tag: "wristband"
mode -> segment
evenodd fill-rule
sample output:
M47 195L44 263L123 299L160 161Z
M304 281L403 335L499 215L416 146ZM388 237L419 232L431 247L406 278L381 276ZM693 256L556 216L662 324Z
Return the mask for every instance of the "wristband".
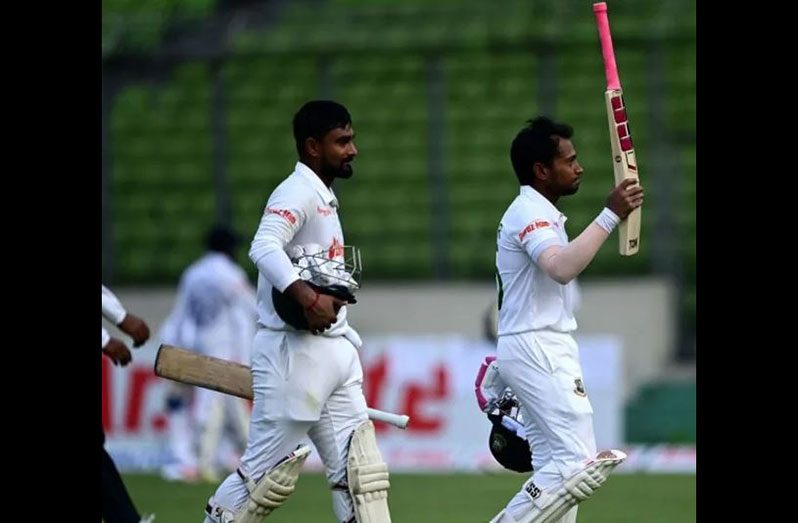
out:
M613 211L606 207L601 211L601 213L595 218L594 222L608 233L608 234L612 232L616 226L620 223L620 219Z

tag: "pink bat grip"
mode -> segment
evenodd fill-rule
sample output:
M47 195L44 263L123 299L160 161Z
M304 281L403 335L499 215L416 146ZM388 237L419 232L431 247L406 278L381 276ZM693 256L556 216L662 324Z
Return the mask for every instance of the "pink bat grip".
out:
M616 64L607 12L607 6L605 2L593 3L593 10L595 15L602 51L608 90L616 90L621 88Z

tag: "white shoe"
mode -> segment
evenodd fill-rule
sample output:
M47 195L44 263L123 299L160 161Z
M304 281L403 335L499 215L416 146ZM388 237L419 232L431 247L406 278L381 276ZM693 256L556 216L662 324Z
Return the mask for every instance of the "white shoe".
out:
M199 481L200 477L198 470L194 467L185 466L180 464L170 464L162 467L160 473L162 478L168 481L175 481L193 483Z
M216 470L209 468L204 468L200 470L199 475L200 480L211 484L220 483L222 478Z
M155 514L151 514L151 515L144 517L140 520L140 523L153 523L155 519Z

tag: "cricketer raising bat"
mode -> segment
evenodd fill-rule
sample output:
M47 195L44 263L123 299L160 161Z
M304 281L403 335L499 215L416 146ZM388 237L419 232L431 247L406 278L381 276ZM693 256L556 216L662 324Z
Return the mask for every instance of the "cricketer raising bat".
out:
M607 6L605 1L593 4L601 47L607 84L605 94L605 98L613 160L614 178L617 186L624 178L633 178L639 181L636 159L622 89L616 64L607 12ZM641 221L641 208L637 207L619 226L619 251L621 255L627 256L636 254L639 249Z
M244 365L222 359L199 354L195 352L168 345L162 344L159 348L155 363L155 375L187 384L201 387L247 399L253 399L252 384L250 368ZM371 420L385 422L402 429L406 428L409 422L409 416L368 408L368 416Z

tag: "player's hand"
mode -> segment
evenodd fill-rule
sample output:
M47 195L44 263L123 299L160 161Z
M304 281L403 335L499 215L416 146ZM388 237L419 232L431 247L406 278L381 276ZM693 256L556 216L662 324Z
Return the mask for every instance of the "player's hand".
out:
M118 365L125 366L130 362L132 358L130 350L127 347L121 340L112 337L103 349L102 348L103 353L111 359L115 366Z
M615 187L609 195L606 201L606 206L618 216L622 220L628 217L631 212L642 205L643 201L643 189L638 183L638 181L632 178L626 178L619 185Z
M148 325L138 316L128 313L120 324L118 325L121 330L130 336L133 340L133 346L137 348L144 344L150 338L150 331Z
M336 322L338 312L342 306L346 305L346 301L340 299L326 294L319 293L318 298L312 306L304 309L305 316L308 322L309 331L313 334L317 334L329 328Z

